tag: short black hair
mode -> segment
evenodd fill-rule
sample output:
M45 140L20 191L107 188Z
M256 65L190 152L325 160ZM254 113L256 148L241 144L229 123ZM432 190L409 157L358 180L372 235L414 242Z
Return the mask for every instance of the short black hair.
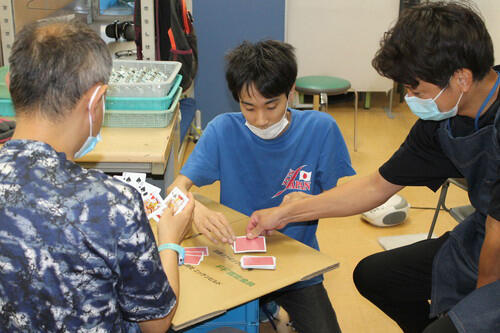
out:
M459 69L466 68L472 71L474 80L481 81L493 66L494 56L492 40L478 11L465 2L426 2L418 6L406 9L402 14L395 25L385 34L380 44L380 48L373 59L372 64L379 74L414 88L418 85L418 80L429 82L443 88L447 85L451 76Z
M17 113L40 112L49 117L55 119L63 116L74 108L85 92L97 83L107 84L111 71L112 59L106 44L95 31L86 24L75 20L70 22L39 22L27 25L17 34L9 60L10 64L10 91L13 103Z
M241 93L243 89L249 89L253 85L265 98L272 98L283 94L288 95L292 88L296 80L297 74L297 63L294 48L290 44L275 40L265 40L254 43L245 41L241 44L229 52L226 56L226 79L228 87L236 101L239 101Z

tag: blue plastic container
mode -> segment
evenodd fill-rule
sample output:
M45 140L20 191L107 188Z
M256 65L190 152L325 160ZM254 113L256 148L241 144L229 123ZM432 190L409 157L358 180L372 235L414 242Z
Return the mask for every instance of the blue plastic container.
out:
M117 97L107 96L105 101L107 110L167 110L170 106L180 86L182 79L182 75L178 74L167 96L163 97Z
M228 327L236 328L248 333L259 333L259 300L255 300L230 310L222 315L210 320L177 332L190 333L206 333L217 328Z

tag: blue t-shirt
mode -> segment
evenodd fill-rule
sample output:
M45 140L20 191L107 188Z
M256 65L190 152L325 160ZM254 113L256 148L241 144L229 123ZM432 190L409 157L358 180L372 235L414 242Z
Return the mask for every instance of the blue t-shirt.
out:
M163 270L140 194L130 186L97 170L87 170L66 159L65 154L56 152L51 146L38 141L11 140L0 149L0 306L0 324L6 332L140 332L137 321L161 318L167 315L175 305L176 299Z
M318 194L335 186L340 177L355 175L343 137L335 121L330 115L316 111L300 111L289 109L291 113L291 122L288 129L276 139L264 140L253 134L245 125L245 119L241 113L227 113L219 115L208 124L181 172L197 186L204 186L220 179L220 202L225 205L246 215L250 215L256 210L278 206L286 194L295 191L300 191L310 194ZM294 239L319 250L316 234L317 221L291 223L280 231ZM311 282L318 283L322 278L318 278Z

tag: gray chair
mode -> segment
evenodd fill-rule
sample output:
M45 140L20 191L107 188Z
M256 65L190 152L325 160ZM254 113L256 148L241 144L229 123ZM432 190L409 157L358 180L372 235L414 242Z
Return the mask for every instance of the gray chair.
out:
M431 238L440 210L442 209L447 212L459 223L463 221L470 215L476 211L471 205L467 205L450 208L446 207L445 201L448 189L451 183L453 184L466 191L467 191L468 187L467 182L465 178L448 178L444 183L441 188L440 194L434 215L427 238L427 240Z

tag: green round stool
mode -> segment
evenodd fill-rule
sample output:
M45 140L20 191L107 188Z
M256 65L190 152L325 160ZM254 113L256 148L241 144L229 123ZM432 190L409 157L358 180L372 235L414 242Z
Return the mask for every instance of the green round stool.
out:
M326 112L328 109L328 95L338 95L347 93L351 87L351 85L349 81L342 78L330 76L304 76L297 79L295 89L301 94L313 95L313 109L321 111L322 110ZM357 125L356 127L357 120L358 100L357 91L354 89L355 97L354 128L354 151L357 151Z

